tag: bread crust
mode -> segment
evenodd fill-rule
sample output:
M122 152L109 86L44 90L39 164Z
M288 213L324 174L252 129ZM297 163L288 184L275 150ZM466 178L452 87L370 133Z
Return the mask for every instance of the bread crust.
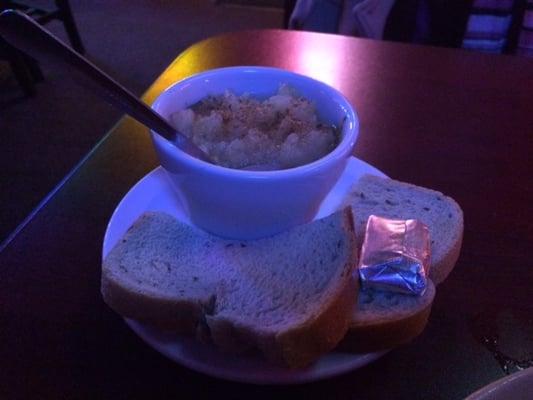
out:
M459 236L452 246L448 250L445 254L440 261L432 265L429 272L429 276L436 285L442 283L449 275L454 268L459 257L462 246L463 234L463 224L460 230Z
M343 338L348 330L354 306L357 302L358 281L350 277L338 291L334 299L327 304L320 313L312 320L307 321L299 327L274 335L259 331L248 326L240 326L225 318L214 316L207 316L206 318L211 340L223 351L230 353L242 353L255 348L259 349L267 360L274 364L295 368L306 367L322 355L334 349Z
M364 320L362 317L357 320L352 320L348 331L338 347L339 350L360 353L365 353L389 349L408 343L421 334L427 325L436 291L435 285L430 281L428 281L427 291L419 306L415 308L406 316L400 313L374 320Z
M358 285L358 281L350 277L339 291L338 296L325 309L317 318L298 329L290 331L276 337L276 340L281 348L281 357L284 363L291 367L303 367L309 364L321 355L334 349L343 338L348 330L354 306L357 302Z
M350 255L343 266L342 281L337 283L336 296L330 297L329 304L325 305L323 311L312 320L300 327L283 333L276 336L276 342L281 350L281 358L286 365L293 368L306 366L321 355L334 349L343 338L348 330L352 315L356 304L359 287L359 280L354 278L353 272L357 262L357 252L351 207L347 207L343 211L344 222L350 239Z
M371 324L354 328L351 327L346 335L338 346L338 350L359 353L366 353L389 349L403 345L408 343L421 334L427 325L432 306L432 302L419 312L404 319L389 321L382 321L376 324Z
M259 348L270 362L292 368L299 368L307 366L323 354L333 350L346 334L356 305L359 284L353 273L357 260L357 255L354 232L353 219L351 208L347 207L343 212L343 221L349 240L348 245L350 250L348 259L344 263L340 279L334 279L332 293L327 303L322 306L319 314L299 326L272 336L247 326L238 326L230 320L215 316L207 316L207 323L211 332L211 338L217 346L229 352L242 352L252 348Z
M203 308L201 304L188 301L182 301L175 299L169 299L152 295L138 293L130 290L114 280L113 277L104 270L102 274L101 285L101 291L104 301L116 312L125 317L134 319L138 321L166 331L171 331L186 334L191 334L195 333L198 322L202 317L202 312Z

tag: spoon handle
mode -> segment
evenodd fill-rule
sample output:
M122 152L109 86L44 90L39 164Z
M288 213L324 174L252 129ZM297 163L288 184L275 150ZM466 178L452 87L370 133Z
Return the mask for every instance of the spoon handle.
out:
M31 56L66 67L75 82L91 89L112 105L118 108L146 126L152 129L166 139L176 144L179 148L195 157L208 161L207 155L182 134L178 132L163 118L129 91L85 58L64 44L51 33L42 27L30 17L18 11L12 10L6 10L0 14L0 35L10 44Z

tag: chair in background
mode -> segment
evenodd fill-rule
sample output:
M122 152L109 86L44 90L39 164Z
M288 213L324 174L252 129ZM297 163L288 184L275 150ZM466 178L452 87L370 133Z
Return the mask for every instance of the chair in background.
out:
M526 55L533 56L533 0L464 0L455 2L442 0L285 0L285 21L288 28L343 34L378 39L416 43L437 46L459 48L487 52Z
M15 9L23 12L34 19L41 24L45 24L53 20L60 20L63 24L72 47L78 52L84 54L85 50L75 23L72 13L70 5L68 0L56 0L51 3L49 7L42 6L42 1L38 3L27 0L14 1L8 0L0 0L0 11L7 9ZM32 95L35 91L34 84L43 79L43 75L37 61L12 47L0 37L0 58L7 59L15 77L26 95Z
M462 47L468 49L494 53L521 54L527 55L529 49L533 48L533 40L527 40L527 32L533 28L533 0L501 0L497 1L481 0L474 0L466 28Z
M0 37L0 58L6 59L12 72L25 94L29 96L35 94L35 89L34 84L45 79L37 62L32 58L19 51L11 46Z
M385 26L390 12L396 0L298 0L285 2L286 24L289 29L306 30L329 33L336 33L351 36L355 36L376 39L382 39Z

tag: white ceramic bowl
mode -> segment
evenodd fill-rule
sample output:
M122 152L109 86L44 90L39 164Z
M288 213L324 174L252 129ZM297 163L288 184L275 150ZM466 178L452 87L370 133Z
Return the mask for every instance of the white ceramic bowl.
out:
M287 84L295 89L301 95L315 103L318 116L322 122L342 127L340 143L334 150L317 161L291 169L271 171L251 171L232 169L210 164L190 156L152 131L152 139L161 164L167 172L177 194L183 202L193 223L200 228L223 237L242 239L252 239L271 235L312 220L321 202L340 176L353 150L358 134L359 122L354 109L342 94L326 84L304 76L280 69L260 67L229 67L203 72L178 82L162 92L153 105L153 109L167 119L177 110L189 107L209 95L223 94L227 89L238 95L245 93L262 98L274 95L281 84Z

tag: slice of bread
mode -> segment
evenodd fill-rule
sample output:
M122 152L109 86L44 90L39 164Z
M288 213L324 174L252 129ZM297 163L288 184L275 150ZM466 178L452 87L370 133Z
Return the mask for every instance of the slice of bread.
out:
M427 323L436 291L432 281L428 280L427 288L423 294L418 296L376 290L371 288L366 288L359 291L357 310L353 314L348 333L338 347L341 350L362 353L390 349L409 342L422 333Z
M105 302L118 314L163 328L208 338L225 351L238 352L253 348L260 349L268 360L292 367L303 367L335 347L345 334L357 299L357 282L352 272L357 260L351 209L347 208L326 218L303 225L269 238L252 241L238 241L221 239L180 222L165 214L149 212L139 218L103 261L102 274L102 292Z
M434 284L441 283L453 269L459 255L463 233L463 212L455 201L439 192L395 180L369 175L365 175L355 183L345 201L345 205L351 205L353 210L358 249L361 248L368 218L371 214L394 219L419 219L428 226L430 232L431 248L431 257L427 290L422 296L416 296L366 289L360 291L357 307L353 314L349 331L339 347L344 350L359 352L368 352L392 348L409 342L421 333L426 326L436 291Z
M346 205L351 205L355 219L356 238L360 250L368 218L371 214L392 219L418 219L428 226L430 234L431 246L431 258L429 272L429 277L437 285L445 279L454 267L460 252L463 234L463 214L461 209L455 201L439 192L395 180L369 175L365 175L358 180L351 190L345 201Z

